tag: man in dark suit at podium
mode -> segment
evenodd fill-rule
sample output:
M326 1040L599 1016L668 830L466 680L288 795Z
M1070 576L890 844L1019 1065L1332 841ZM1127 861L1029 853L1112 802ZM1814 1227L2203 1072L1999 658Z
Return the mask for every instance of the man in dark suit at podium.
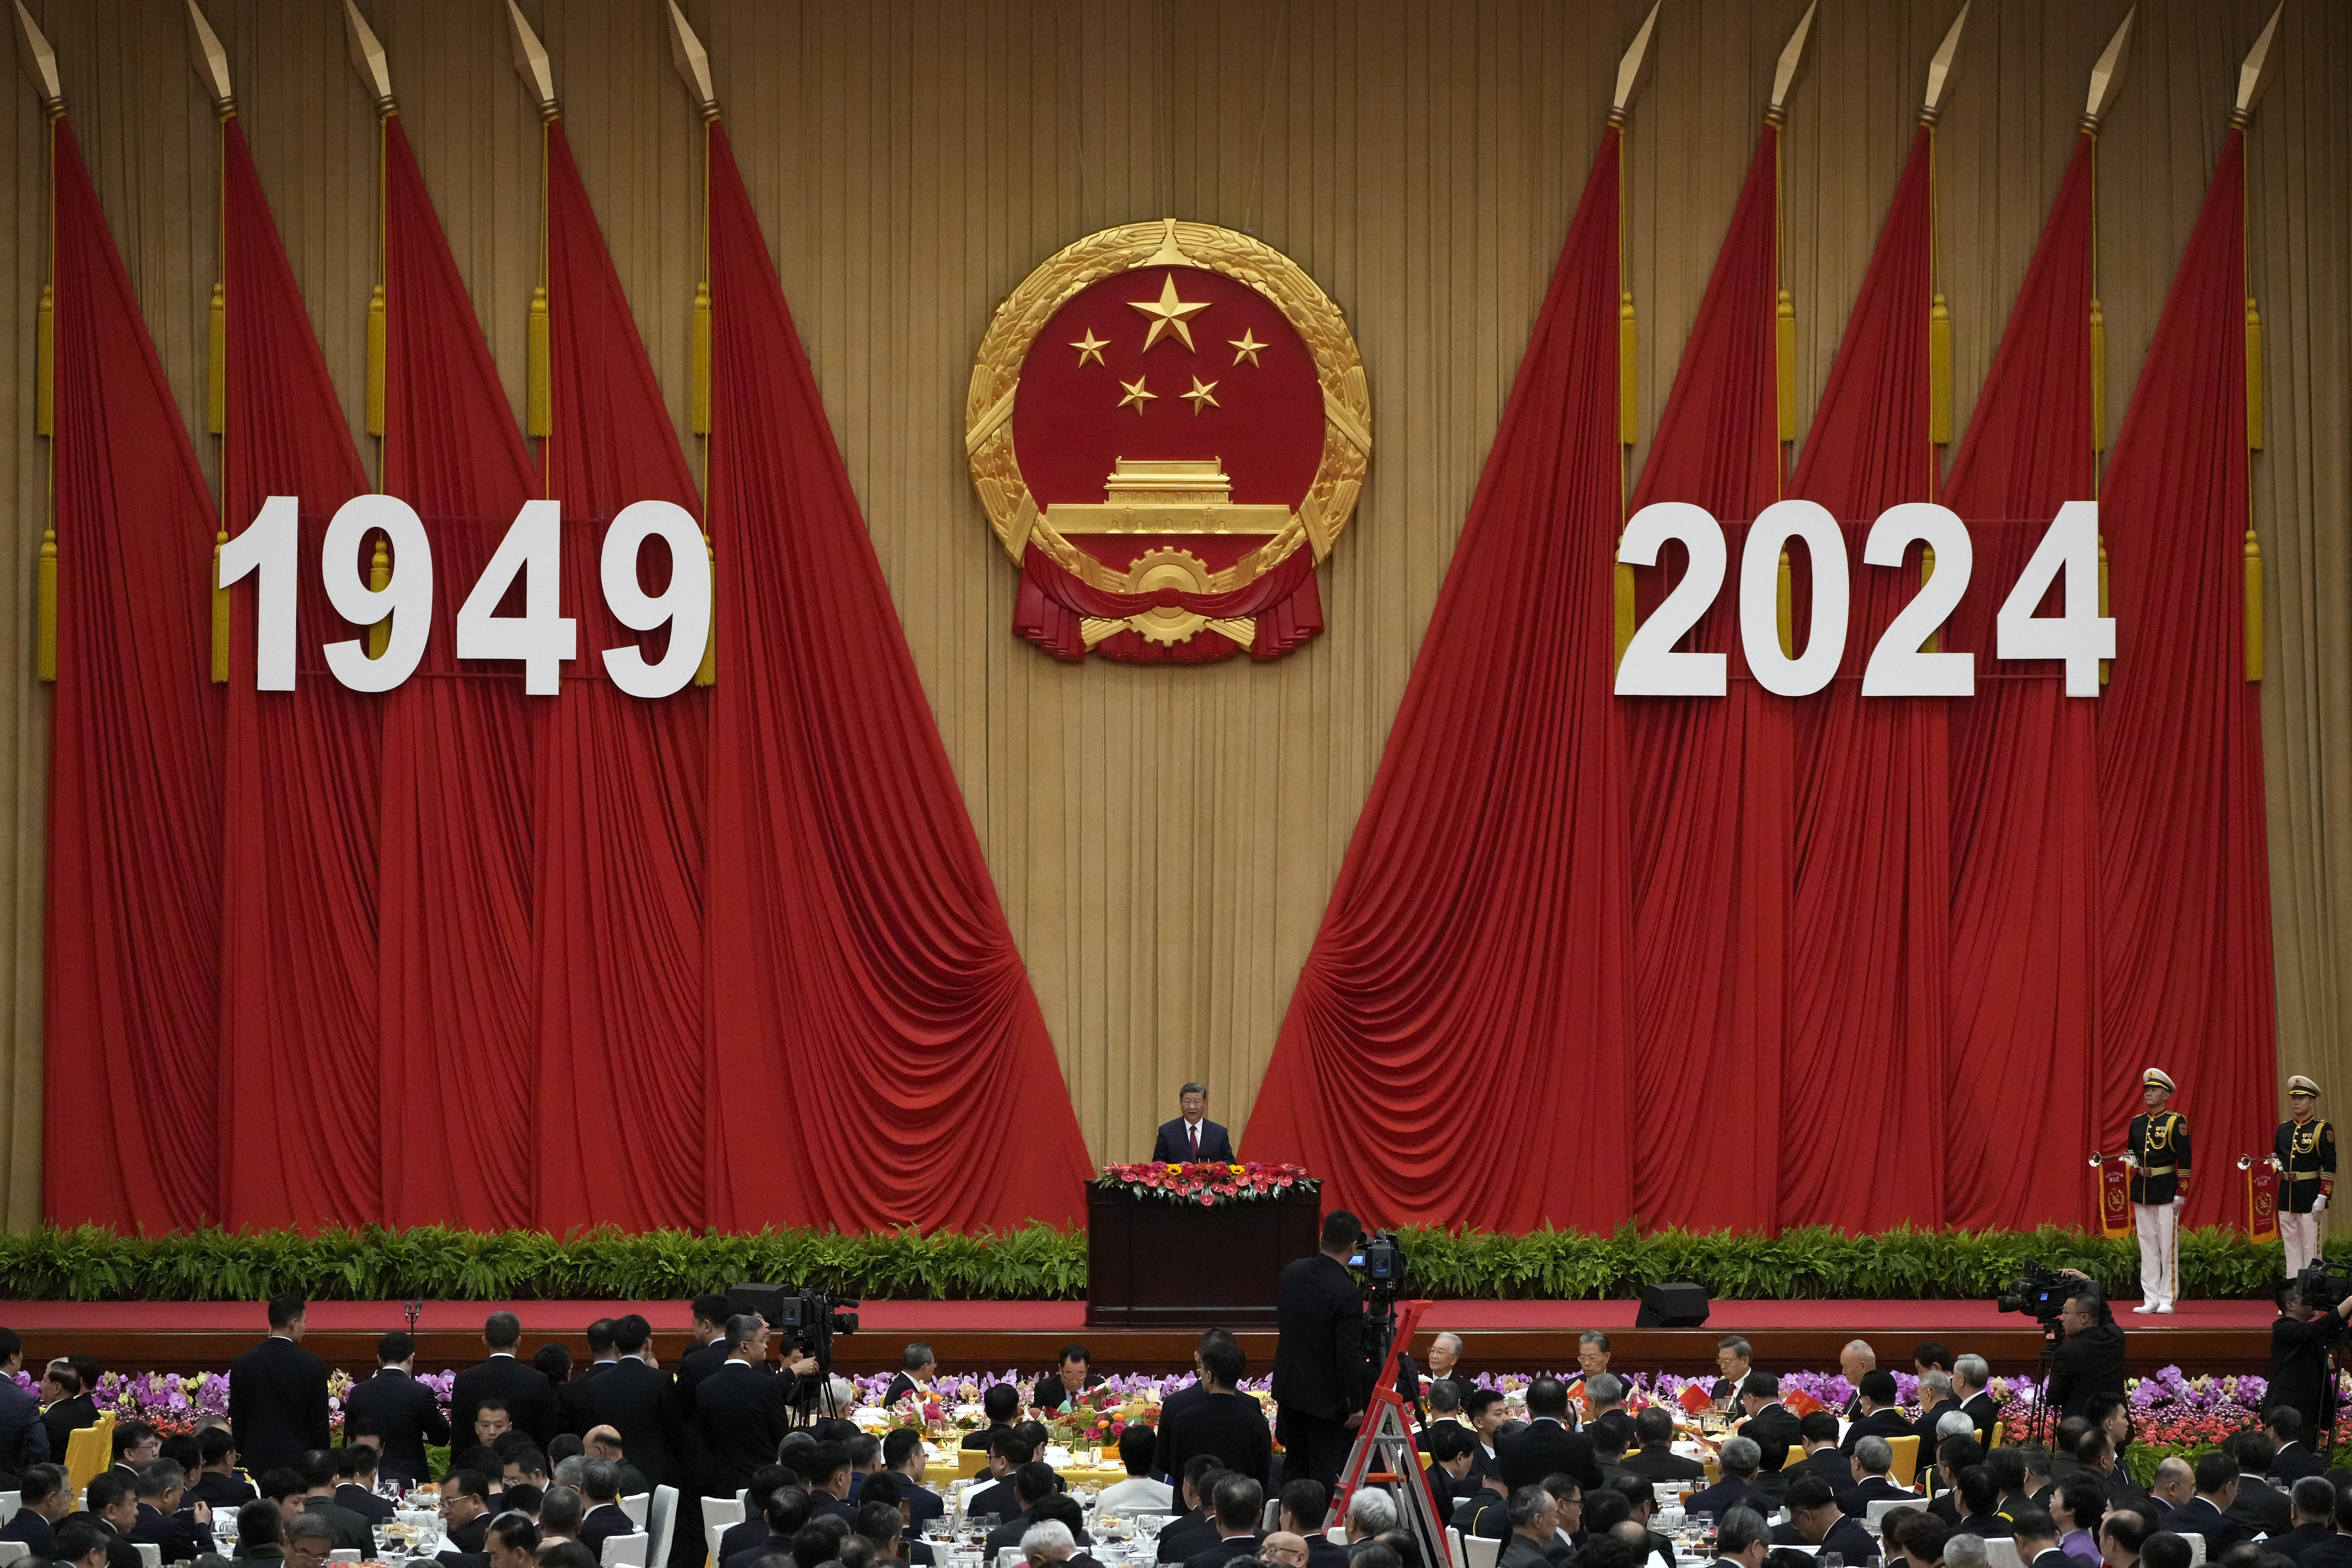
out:
M330 1441L327 1372L321 1358L299 1347L306 1326L304 1302L299 1298L282 1295L268 1303L269 1337L232 1362L228 1414L236 1448L252 1472L294 1464L306 1451L325 1448Z
M1202 1083L1186 1083L1180 1092L1181 1117L1160 1125L1150 1161L1155 1163L1233 1163L1235 1157L1226 1127L1205 1119L1206 1090Z

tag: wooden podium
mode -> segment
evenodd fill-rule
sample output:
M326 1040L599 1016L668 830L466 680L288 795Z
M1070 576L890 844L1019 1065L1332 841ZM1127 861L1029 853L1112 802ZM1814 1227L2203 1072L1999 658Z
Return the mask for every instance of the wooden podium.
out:
M1132 1197L1127 1191L1088 1188L1089 1274L1086 1321L1089 1326L1273 1328L1276 1323L1276 1279L1285 1264L1316 1251L1321 1217L1319 1194L1297 1191L1277 1200L1207 1206Z

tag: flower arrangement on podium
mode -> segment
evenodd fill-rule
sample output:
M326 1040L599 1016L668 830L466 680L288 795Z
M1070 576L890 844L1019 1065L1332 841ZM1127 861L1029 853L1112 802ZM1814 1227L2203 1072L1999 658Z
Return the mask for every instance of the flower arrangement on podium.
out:
M1106 1165L1092 1183L1097 1189L1126 1192L1130 1197L1213 1207L1231 1205L1276 1201L1294 1194L1311 1195L1319 1192L1321 1183L1300 1165L1250 1162L1244 1163L1136 1163Z

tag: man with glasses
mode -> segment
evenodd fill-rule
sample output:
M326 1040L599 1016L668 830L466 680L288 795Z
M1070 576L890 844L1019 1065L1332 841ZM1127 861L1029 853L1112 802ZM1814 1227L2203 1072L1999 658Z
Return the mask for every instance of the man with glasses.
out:
M319 1515L307 1513L298 1517L286 1528L286 1560L290 1568L324 1568L335 1545L335 1531L331 1523Z

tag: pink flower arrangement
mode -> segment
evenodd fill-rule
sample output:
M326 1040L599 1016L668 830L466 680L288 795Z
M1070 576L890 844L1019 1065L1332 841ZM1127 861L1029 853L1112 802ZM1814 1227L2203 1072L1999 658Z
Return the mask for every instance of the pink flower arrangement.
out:
M1112 1164L1103 1168L1093 1185L1107 1190L1125 1190L1132 1196L1212 1207L1230 1204L1274 1201L1294 1192L1310 1195L1319 1192L1320 1182L1299 1165L1259 1163Z

